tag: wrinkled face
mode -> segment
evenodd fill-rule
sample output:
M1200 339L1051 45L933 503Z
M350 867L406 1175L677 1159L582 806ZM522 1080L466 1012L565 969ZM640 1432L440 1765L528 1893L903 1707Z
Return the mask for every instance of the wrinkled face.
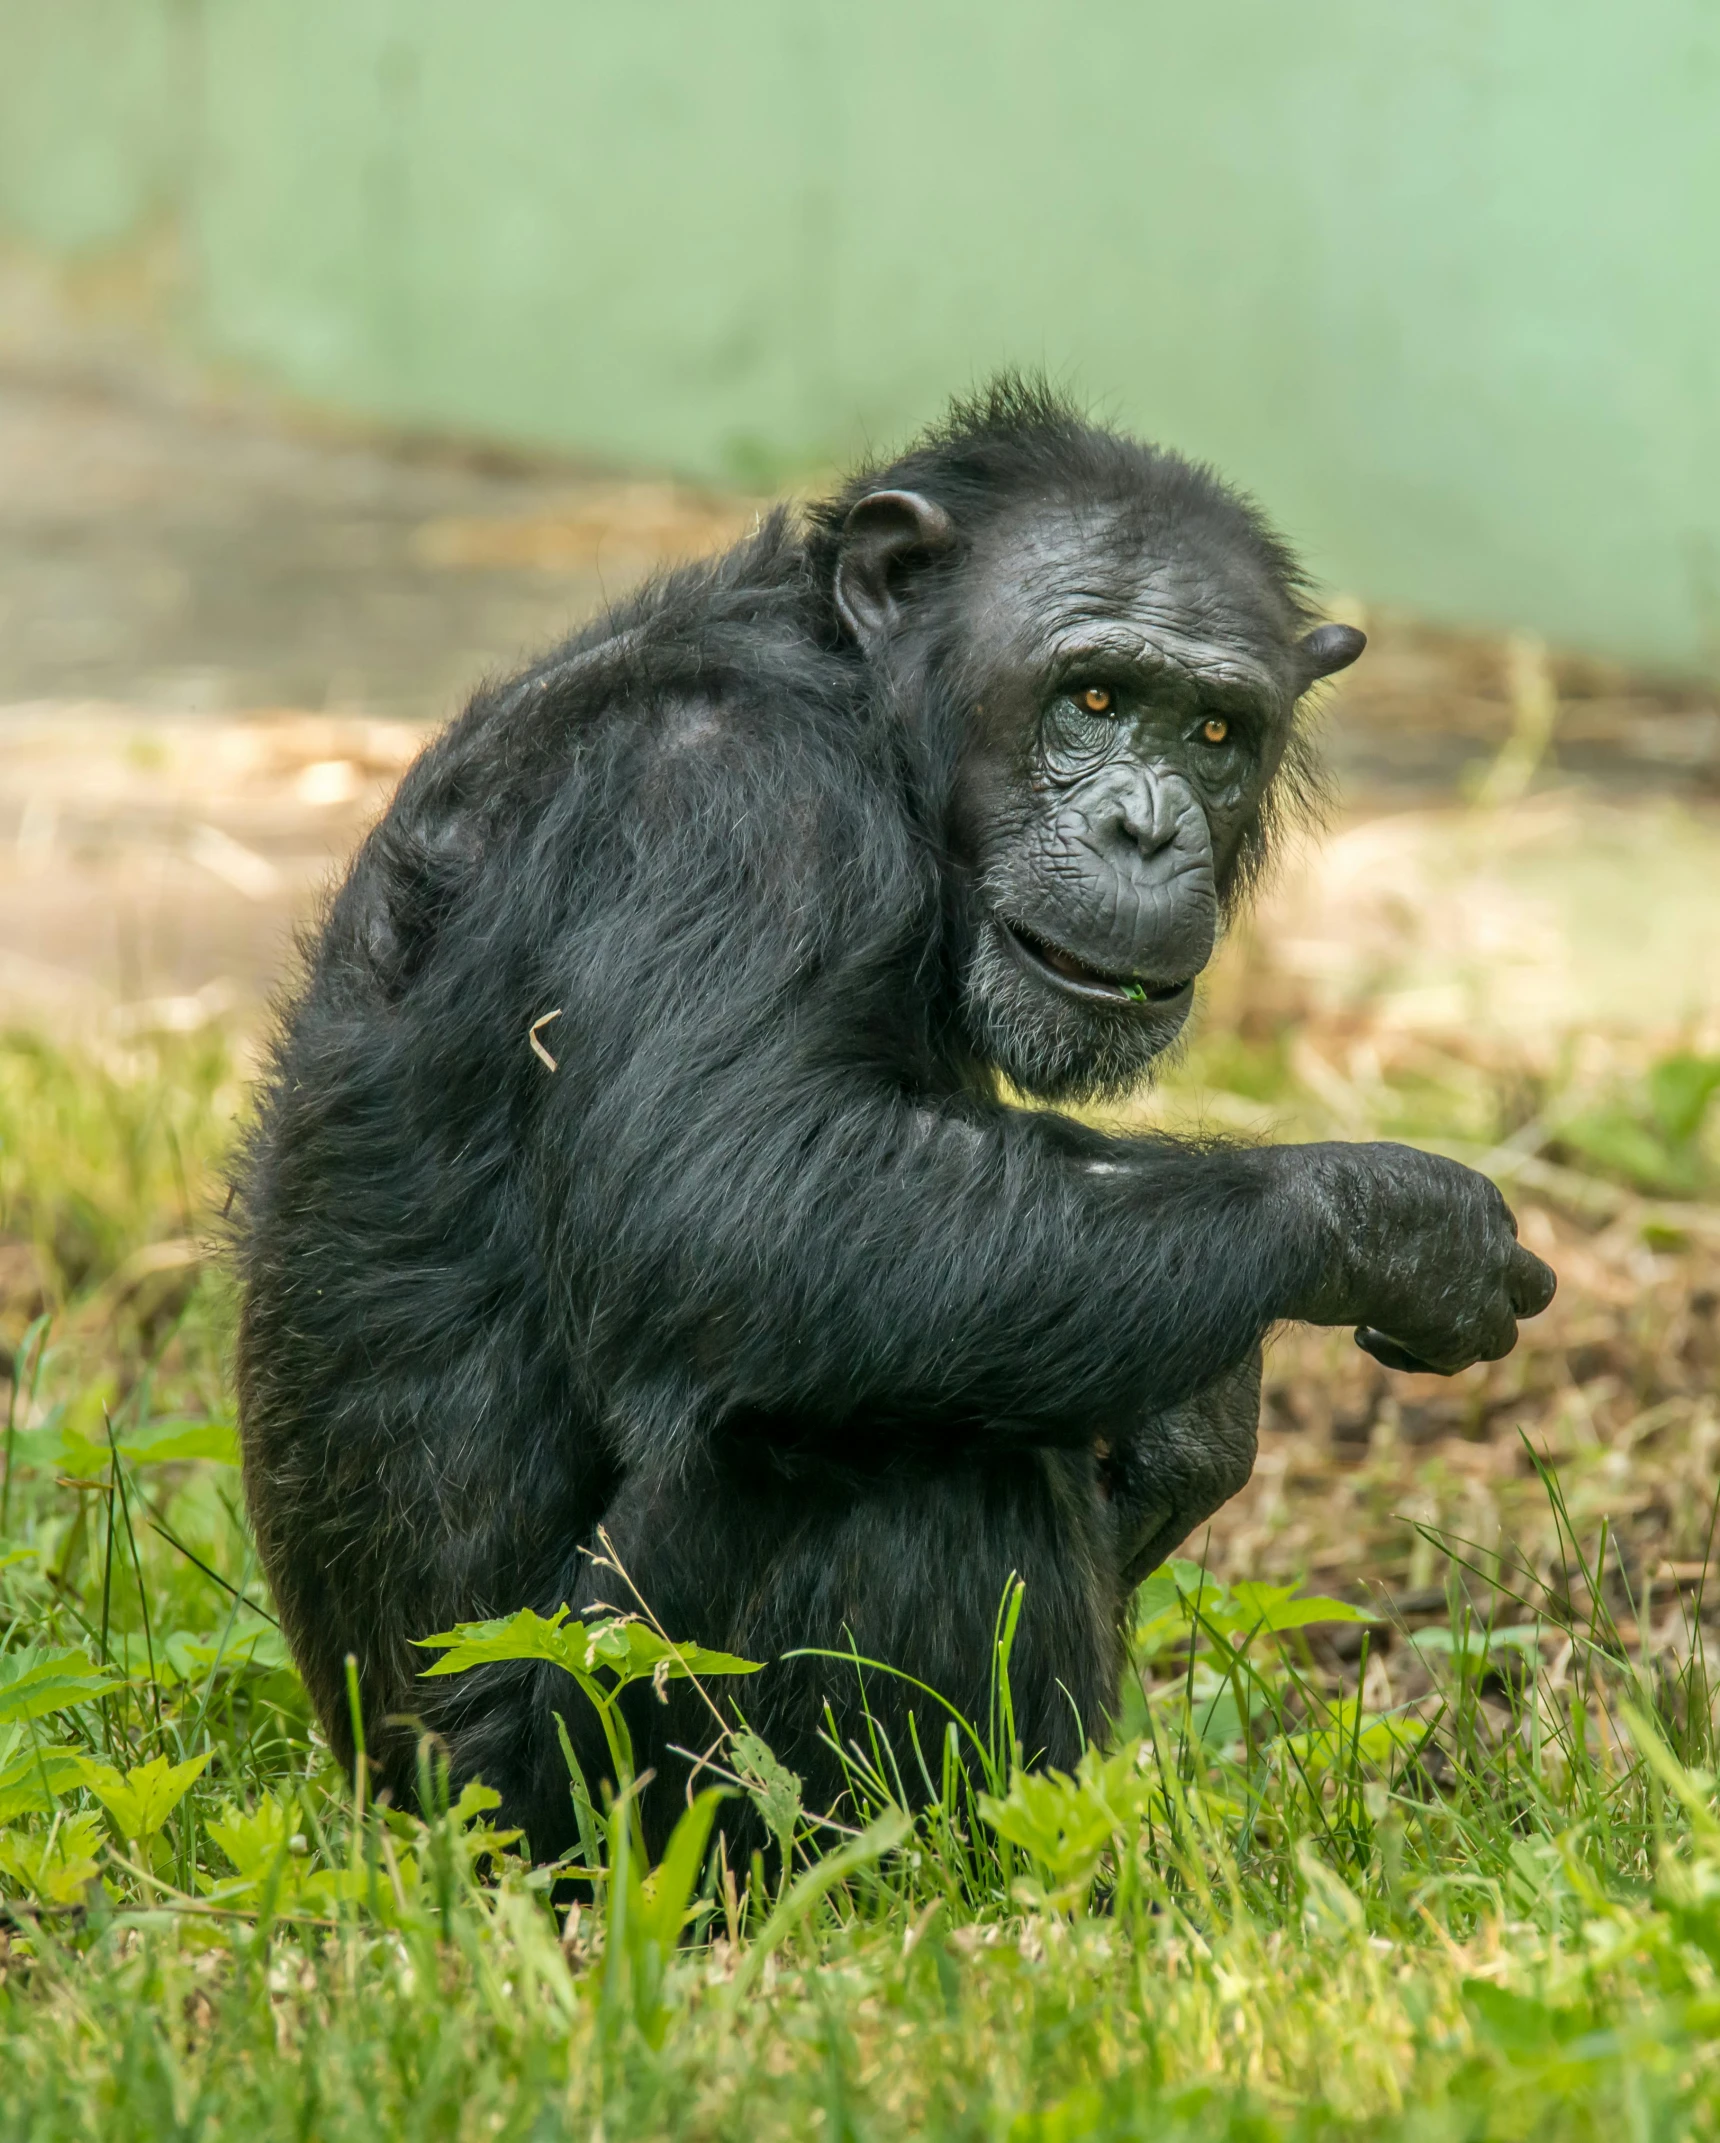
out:
M1301 676L1291 605L1250 557L1155 555L1122 537L1115 515L1072 511L1033 517L973 559L965 614L973 625L973 729L959 784L953 836L970 892L963 1009L976 1047L1018 1086L1053 1099L1117 1091L1137 1081L1180 1032L1191 1008L1194 980L1212 956L1224 896L1284 751Z

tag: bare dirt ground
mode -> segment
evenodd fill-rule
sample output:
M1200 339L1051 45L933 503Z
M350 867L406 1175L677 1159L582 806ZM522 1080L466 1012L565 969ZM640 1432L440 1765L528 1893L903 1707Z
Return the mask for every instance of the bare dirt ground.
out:
M1268 1093L1208 1066L1147 1105L1147 1113L1255 1134L1374 1135L1400 1128L1406 1086L1477 1096L1478 1124L1513 1083L1530 1092L1503 1163L1485 1125L1463 1150L1504 1168L1531 1239L1565 1274L1560 1303L1509 1362L1448 1382L1385 1377L1338 1336L1293 1338L1274 1355L1259 1473L1217 1526L1209 1551L1224 1568L1382 1581L1411 1602L1433 1564L1411 1520L1521 1539L1550 1572L1556 1545L1520 1430L1562 1465L1577 1516L1621 1529L1649 1635L1704 1569L1716 1450L1720 1212L1696 1199L1667 1204L1561 1160L1534 1096L1592 1073L1597 1091L1673 1050L1720 1052L1720 708L1714 689L1636 678L1598 663L1370 616L1371 650L1328 709L1340 804L1332 835L1293 858L1256 922L1225 949L1208 993L1208 1032L1248 1046L1289 1035L1283 1075ZM551 640L659 563L719 546L748 525L760 502L299 428L158 393L127 397L20 369L0 373L0 1022L100 1041L218 1021L251 1030L305 918L419 746L480 678Z

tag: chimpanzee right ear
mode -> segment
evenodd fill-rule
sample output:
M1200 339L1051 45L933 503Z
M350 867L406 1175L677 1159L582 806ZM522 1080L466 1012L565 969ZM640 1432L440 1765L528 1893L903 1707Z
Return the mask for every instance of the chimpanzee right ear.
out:
M914 491L886 490L862 496L846 517L834 578L834 603L843 625L865 652L874 652L895 628L900 616L900 594L905 568L917 556L932 556L947 549L954 540L954 526L946 510Z
M1297 645L1301 671L1300 690L1305 690L1319 679L1346 668L1357 660L1367 644L1366 635L1355 627L1329 621L1313 629Z

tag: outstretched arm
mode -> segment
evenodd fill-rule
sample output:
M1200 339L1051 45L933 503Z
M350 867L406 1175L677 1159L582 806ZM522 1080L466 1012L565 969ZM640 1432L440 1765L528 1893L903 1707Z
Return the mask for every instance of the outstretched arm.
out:
M1165 1148L1122 1180L1094 1181L1067 1167L1029 1118L927 1118L904 1104L862 1093L813 1103L780 1093L761 1122L758 1095L714 1086L666 1132L650 1165L609 1198L591 1330L628 1357L609 1359L616 1384L644 1381L673 1408L696 1395L722 1419L794 1438L864 1417L882 1434L1082 1442L1101 1424L1174 1404L1247 1356L1303 1283L1312 1245L1270 1218L1276 1169L1262 1155Z
M917 859L880 841L879 825L820 824L817 793L763 797L756 760L739 779L720 749L688 786L685 812L631 827L595 900L546 945L545 1003L567 1007L555 1031L561 1067L542 1097L539 1198L556 1292L622 1412L621 1441L671 1452L678 1438L719 1425L804 1442L862 1416L880 1437L1071 1442L1177 1404L1250 1356L1271 1323L1288 1316L1377 1325L1441 1368L1510 1346L1515 1308L1536 1308L1499 1195L1471 1172L1396 1148L1248 1148L1097 1139L1062 1120L954 1099L920 1105L909 1094L911 1046L891 1039L920 988L914 935L928 930Z
M1544 1269L1518 1249L1504 1204L1485 1180L1407 1149L1134 1147L1114 1176L1071 1165L1042 1120L1008 1114L935 1118L874 1095L833 1096L815 1110L790 1091L760 1120L757 1095L716 1086L685 1112L611 1213L595 1323L635 1358L613 1363L621 1382L670 1376L673 1408L697 1396L722 1416L805 1436L858 1415L905 1438L964 1425L974 1438L1080 1442L1107 1424L1172 1409L1251 1357L1271 1324L1290 1317L1390 1329L1408 1357L1446 1370L1509 1351L1517 1317L1545 1305Z

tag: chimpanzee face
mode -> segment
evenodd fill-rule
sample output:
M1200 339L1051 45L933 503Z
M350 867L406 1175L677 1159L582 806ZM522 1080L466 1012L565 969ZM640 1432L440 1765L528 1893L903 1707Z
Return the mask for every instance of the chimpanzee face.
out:
M942 578L936 600L916 616L892 594L891 568L909 548L933 552L954 539L946 515L911 493L863 499L849 522L878 543L837 584L862 633L882 649L893 625L915 664L929 659L971 711L949 832L962 883L963 1012L976 1050L1020 1088L1053 1099L1116 1093L1137 1082L1182 1030L1244 856L1261 841L1262 811L1291 737L1296 698L1315 678L1356 659L1363 635L1331 624L1300 637L1301 607L1244 521L1217 513L1179 524L1143 501L1027 507L986 529ZM929 631L943 643L935 655L918 640Z
M1194 980L1213 953L1223 896L1283 754L1299 682L1294 610L1252 560L1207 549L1166 556L1131 536L1119 513L1071 512L1035 517L981 550L971 563L969 597L976 661L973 730L957 793L955 843L971 885L965 1008L976 1042L1016 1084L1050 1095L1113 1090L1137 1080L1178 1035L1192 1006Z

